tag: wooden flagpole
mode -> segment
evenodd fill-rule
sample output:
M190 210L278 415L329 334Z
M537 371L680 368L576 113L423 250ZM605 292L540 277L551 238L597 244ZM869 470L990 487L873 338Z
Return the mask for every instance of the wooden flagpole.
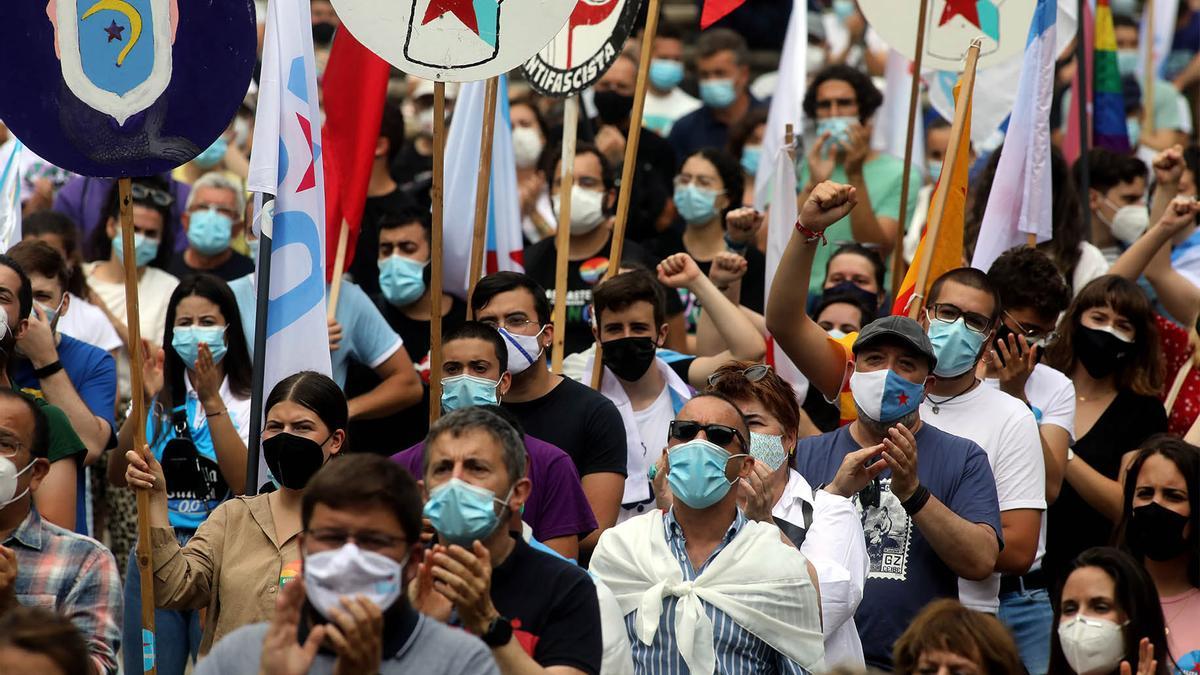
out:
M553 373L561 375L565 353L566 313L567 306L571 202L574 180L573 166L575 161L579 111L579 98L571 95L564 102L564 117L561 158L558 224L555 235L556 262L555 273L555 300L552 313L553 335L551 368Z
M491 77L486 82L480 153L480 161L477 176L473 239L472 240L468 298L472 295L477 284L482 275L485 253L493 145L499 77ZM468 302L467 313L468 319L473 319L473 310Z
M628 132L610 254L605 279L611 278L618 274L622 257L624 240L629 211L632 186L637 165L637 154L641 133L649 66L653 56L653 44L657 31L659 15L660 0L649 0L646 24L643 32L634 101ZM602 373L602 344L596 342L591 382L592 389L599 389Z
M929 245L924 247L922 259L913 262L919 264L913 300L908 310L910 318L916 319L923 307L933 255L951 185L953 183L960 143L965 130L967 111L973 95L977 63L981 46L981 39L976 39L971 45L967 55L965 68L955 106L955 111L950 140L945 157L941 178L944 189L938 190L930 210L926 228Z
M437 80L434 84L434 111L433 170L431 192L432 203L430 305L431 316L430 387L430 424L436 422L440 415L442 352L442 326L443 246L445 134L445 83Z
M921 70L925 40L929 0L920 0L915 56L912 65L911 83L900 200L899 223L896 241L892 252L891 291L893 299L897 297L906 272L904 257L904 242L908 224L907 220L910 185L908 178L913 159L914 131L920 93Z
M132 404L131 420L134 431L134 449L146 456L146 415L143 370L144 355L140 331L140 317L132 199L130 178L120 178L118 182L120 215L122 232L121 241L125 275L126 314L129 344ZM136 560L141 582L140 586L142 631L141 639L144 667L144 672L152 675L157 672L155 630L154 574L152 560L149 491L135 490L138 516L138 535Z
M1142 91L1143 119L1141 126L1143 134L1152 133L1155 129L1155 100L1154 91L1156 76L1154 64L1155 48L1155 32L1154 28L1155 16L1155 0L1145 0L1144 15L1144 20L1147 27L1144 49L1144 79ZM1132 148L1136 150L1139 144L1138 139L1131 138L1130 143Z
M333 272L331 278L330 291L327 306L327 316L328 320L334 320L340 296L340 290L345 267L345 262L348 244L349 225L347 221L343 219L340 228Z

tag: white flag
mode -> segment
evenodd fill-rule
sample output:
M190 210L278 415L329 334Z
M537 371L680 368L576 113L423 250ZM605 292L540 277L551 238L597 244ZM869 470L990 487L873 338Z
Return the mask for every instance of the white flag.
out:
M872 149L894 156L903 162L907 135L907 121L913 74L911 61L893 49L889 49L888 59L885 70L886 82L883 107L877 115L872 138ZM913 126L912 166L923 175L928 173L925 164L925 134L919 99Z
M0 245L3 252L21 240L22 215L21 210L22 151L23 144L14 136L0 147Z

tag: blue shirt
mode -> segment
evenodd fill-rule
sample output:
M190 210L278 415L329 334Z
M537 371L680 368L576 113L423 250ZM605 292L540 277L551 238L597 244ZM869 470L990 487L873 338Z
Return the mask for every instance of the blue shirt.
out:
M744 627L740 626L724 613L706 602L702 601L705 612L713 625L716 672L725 675L770 675L776 673L787 675L807 675L807 671L793 661L779 653ZM658 628L651 644L647 646L637 638L635 622L638 612L631 612L625 616L626 628L630 639L635 670L638 675L687 675L689 670L678 649L675 628L677 597L664 598L664 605ZM718 545L698 570L694 568L686 550L686 540L682 530L671 511L664 514L664 527L667 543L677 560L686 581L694 581L737 535L749 521L739 508L735 519Z
M881 474L879 503L863 506L861 493L853 498L863 523L870 566L862 599L855 617L868 665L891 670L891 647L920 609L935 598L958 598L958 578L935 551L890 490L890 469ZM967 522L988 524L1000 540L1002 531L995 482L986 454L975 442L942 432L929 424L922 424L914 435L918 447L918 480L944 505ZM799 440L795 454L796 470L813 486L832 482L846 454L862 449L851 435L849 425L835 431Z
M343 279L335 319L342 327L342 339L338 350L331 352L332 379L341 387L345 387L350 359L373 369L377 368L403 346L403 341L392 328L376 306L359 286ZM251 357L253 358L256 306L255 285L251 274L230 283L238 304ZM327 334L320 337L327 342Z
M677 162L681 166L689 156L699 150L710 147L723 150L727 146L730 127L718 120L709 106L705 105L676 121L672 127L668 140L675 152ZM750 110L762 106L761 102L748 93L750 101Z

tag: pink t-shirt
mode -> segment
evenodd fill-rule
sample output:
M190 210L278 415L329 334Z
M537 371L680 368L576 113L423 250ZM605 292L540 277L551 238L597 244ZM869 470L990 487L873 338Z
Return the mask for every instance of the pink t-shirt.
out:
M1161 598L1163 611L1167 624L1169 649L1176 662L1176 668L1184 673L1200 672L1200 589L1193 589L1181 595Z

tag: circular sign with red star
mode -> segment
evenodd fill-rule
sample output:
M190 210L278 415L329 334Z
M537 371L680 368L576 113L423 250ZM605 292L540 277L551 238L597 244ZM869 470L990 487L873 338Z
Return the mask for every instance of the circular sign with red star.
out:
M544 95L562 98L582 91L599 79L616 60L633 28L641 5L640 0L579 0L567 23L553 39L522 67L525 78L535 90Z
M925 46L921 68L958 72L962 70L967 50L975 38L981 38L982 44L977 69L982 70L1020 56L1024 51L1037 0L856 0L863 15L883 40L891 47L910 60L915 58L920 2L929 1L925 31Z

